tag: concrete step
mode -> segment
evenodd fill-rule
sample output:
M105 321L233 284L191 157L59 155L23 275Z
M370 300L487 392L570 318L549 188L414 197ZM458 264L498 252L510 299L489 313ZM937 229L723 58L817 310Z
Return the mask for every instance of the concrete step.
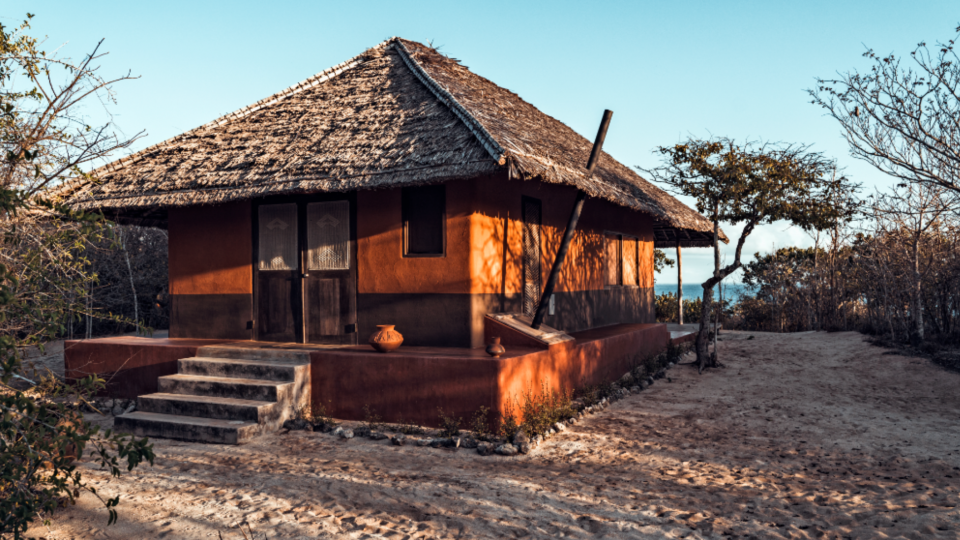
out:
M197 357L242 359L247 360L267 360L275 362L284 362L296 364L310 364L310 351L301 349L291 349L248 347L240 345L222 345L220 346L207 346L199 348L197 352Z
M196 396L206 396L286 403L292 401L295 383L254 379L250 379L179 374L159 377L158 382L158 393L182 394Z
M220 397L190 395L166 393L156 393L148 395L140 396L138 400L137 410L142 412L193 417L201 417L213 419L236 420L255 422L263 424L273 424L280 418L282 404L275 402L262 401Z
M138 411L116 417L114 421L115 429L122 432L133 433L138 436L157 437L210 443L239 444L247 441L263 433L264 426L255 422L233 420L213 419L153 413Z
M296 380L298 373L302 372L305 378L310 365L261 360L203 357L179 359L178 364L178 373L183 374L227 378L253 379L290 382Z

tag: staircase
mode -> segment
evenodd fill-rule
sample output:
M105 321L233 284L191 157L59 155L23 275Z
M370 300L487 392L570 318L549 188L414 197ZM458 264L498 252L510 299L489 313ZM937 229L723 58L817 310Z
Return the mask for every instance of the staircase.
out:
M143 436L225 444L240 444L267 431L277 431L285 421L294 417L298 408L310 405L309 371L310 367L309 352L301 351L212 346L200 348L197 357L179 359L177 374L159 377L158 393L138 397L137 411L116 417L114 423L116 430Z

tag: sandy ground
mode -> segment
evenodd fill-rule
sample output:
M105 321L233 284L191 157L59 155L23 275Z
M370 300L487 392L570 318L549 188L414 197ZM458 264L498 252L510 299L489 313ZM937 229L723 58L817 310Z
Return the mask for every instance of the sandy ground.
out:
M86 474L106 496L122 491L119 523L107 528L106 514L89 495L55 517L51 525L32 528L31 535L52 538L213 538L240 539L239 525L250 526L258 538L534 538L960 538L960 391L960 374L947 372L928 361L899 356L871 346L855 333L760 334L726 332L720 351L727 368L700 375L691 367L679 365L647 391L631 396L573 426L525 457L481 457L472 451L390 446L387 441L341 440L320 433L296 432L272 435L239 448L156 440L157 463L113 481L92 467Z

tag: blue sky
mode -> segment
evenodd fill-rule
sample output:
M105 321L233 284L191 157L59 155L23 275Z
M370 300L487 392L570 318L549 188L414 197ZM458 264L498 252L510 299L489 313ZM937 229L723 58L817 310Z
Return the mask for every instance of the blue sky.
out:
M141 78L117 86L118 103L109 107L116 123L125 133L147 132L134 151L161 141L267 96L357 54L394 35L429 43L592 139L604 108L615 111L604 149L626 165L656 166L652 149L693 136L723 136L809 144L837 160L868 191L893 184L891 180L850 156L836 124L810 103L804 89L813 87L816 77L868 66L861 56L867 45L880 53L908 54L919 41L949 40L960 23L960 4L955 1L701 2L415 2L205 2L7 1L0 10L0 24L16 26L27 12L36 13L32 34L48 36L46 48L77 59L104 37L101 75L118 75L130 71ZM789 245L810 245L808 236L781 223L757 230L745 248L746 254ZM684 251L684 282L703 282L713 269L709 249L691 249ZM668 270L657 282L676 282L676 274Z

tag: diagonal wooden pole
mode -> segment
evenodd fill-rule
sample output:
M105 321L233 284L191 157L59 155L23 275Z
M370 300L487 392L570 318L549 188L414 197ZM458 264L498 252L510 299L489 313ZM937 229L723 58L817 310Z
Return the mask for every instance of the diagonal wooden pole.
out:
M586 195L583 191L579 190L563 237L545 287L539 301L531 326L535 330L541 327L550 298L554 291L559 272L567 253L582 210ZM587 180L592 176L594 168L599 157L609 124L613 113L609 110L605 110L601 122L593 148L587 164L586 176Z

